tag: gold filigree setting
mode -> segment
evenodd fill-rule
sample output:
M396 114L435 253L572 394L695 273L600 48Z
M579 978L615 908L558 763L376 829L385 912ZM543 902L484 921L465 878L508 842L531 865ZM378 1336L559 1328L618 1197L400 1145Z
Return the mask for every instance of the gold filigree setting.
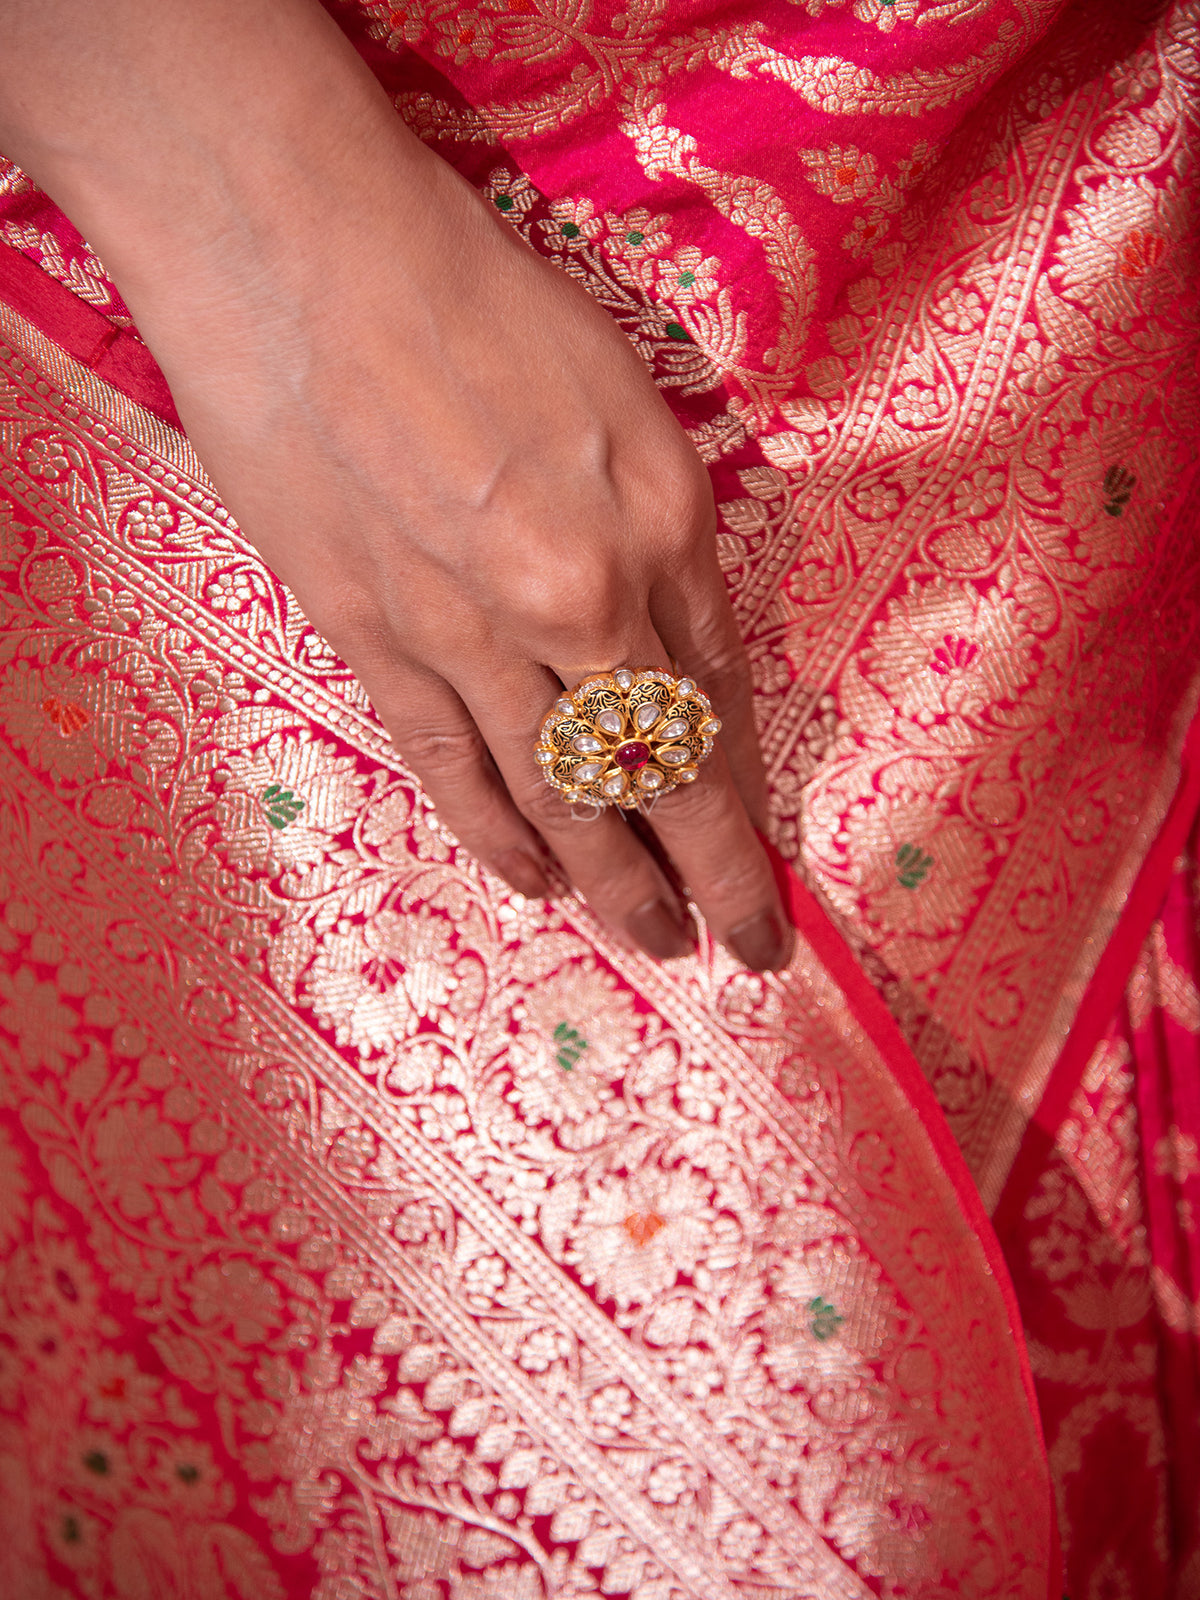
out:
M534 756L547 782L570 803L588 803L603 807L641 808L678 786L696 781L699 765L710 755L722 723L713 715L710 701L689 677L678 678L660 669L622 669L590 675L568 694L559 698L543 722Z

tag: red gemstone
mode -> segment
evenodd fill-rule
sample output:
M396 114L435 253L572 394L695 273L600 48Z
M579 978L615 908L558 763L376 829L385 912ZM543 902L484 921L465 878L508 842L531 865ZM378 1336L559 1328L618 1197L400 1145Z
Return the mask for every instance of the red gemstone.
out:
M650 757L649 745L641 741L626 741L615 750L613 760L624 770L628 772L635 771L646 764Z

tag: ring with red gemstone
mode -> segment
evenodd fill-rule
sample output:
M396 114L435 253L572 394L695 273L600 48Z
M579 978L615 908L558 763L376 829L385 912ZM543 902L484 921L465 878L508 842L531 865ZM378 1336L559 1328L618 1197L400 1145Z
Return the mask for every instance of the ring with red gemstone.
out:
M678 677L659 669L635 670L623 667L591 675L558 699L542 723L534 755L546 780L568 802L635 809L696 778L699 765L709 756L721 725L708 699L690 677Z

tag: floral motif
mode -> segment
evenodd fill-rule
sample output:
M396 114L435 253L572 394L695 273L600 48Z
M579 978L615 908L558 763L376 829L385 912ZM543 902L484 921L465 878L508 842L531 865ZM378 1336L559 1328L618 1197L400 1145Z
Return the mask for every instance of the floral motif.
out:
M898 421L916 428L930 427L944 420L951 407L951 393L944 385L933 388L910 382L893 401L892 408Z
M568 249L578 249L600 237L604 230L604 219L596 213L593 203L587 198L576 200L562 200L551 203L550 214L559 236Z
M1179 190L1174 180L1158 187L1145 177L1110 176L1081 204L1066 213L1066 228L1050 271L1065 296L1083 303L1106 327L1142 311L1147 293L1162 279L1169 262L1167 242L1172 230L1168 218L1179 208Z
M889 934L906 936L903 948L892 948L891 959L908 972L939 959L940 951L924 941L960 930L987 882L992 853L989 842L965 818L945 812L930 795L901 791L883 805L872 799L861 800L838 818L838 842L829 853L846 875L826 880L834 899ZM811 849L826 849L815 829Z
M217 812L222 827L217 847L228 862L242 870L271 865L307 873L332 858L340 835L349 828L363 803L365 784L353 761L312 736L278 731L256 747L229 750L215 776L222 786Z
M984 321L986 314L984 305L977 291L965 284L956 284L943 299L937 302L932 309L932 315L948 329L961 334L970 333Z
M189 945L187 965L171 969L165 992L187 997L188 1017L202 1017L206 1050L194 1065L198 1085L214 1060L226 1081L254 1085L253 1115L271 1132L262 1138L275 1160L253 1177L254 1162L232 1147L214 1159L220 1171L190 1143L198 1120L184 1125L182 1156L161 1156L168 1171L179 1177L195 1157L195 1172L185 1181L148 1187L159 1212L131 1220L117 1203L107 1210L114 1234L124 1230L119 1249L108 1236L98 1247L107 1251L106 1273L118 1272L138 1297L139 1315L153 1321L154 1349L174 1374L185 1371L201 1375L195 1387L188 1386L188 1405L215 1391L229 1407L220 1422L228 1434L259 1452L247 1457L272 1487L261 1494L279 1547L311 1552L322 1568L323 1592L370 1580L378 1569L362 1529L364 1507L382 1542L393 1539L404 1515L396 1500L397 1471L408 1474L402 1487L421 1496L429 1496L429 1477L422 1478L416 1448L447 1440L428 1455L429 1472L436 1478L449 1460L472 1495L489 1495L488 1515L511 1520L514 1528L526 1502L522 1536L530 1541L553 1522L551 1542L567 1564L561 1568L563 1593L572 1584L581 1593L630 1591L643 1579L647 1596L669 1580L645 1565L628 1572L624 1584L614 1555L610 1572L607 1549L589 1572L570 1564L595 1511L568 1498L561 1470L520 1439L520 1428L474 1377L456 1370L462 1352L453 1355L412 1311L369 1280L393 1241L417 1241L405 1269L428 1272L440 1291L460 1263L457 1247L446 1242L452 1206L430 1177L416 1178L404 1163L409 1128L423 1159L462 1159L462 1172L500 1203L494 1208L500 1226L509 1218L526 1234L542 1234L555 1260L576 1248L577 1235L603 1258L595 1279L596 1299L619 1272L605 1254L609 1234L632 1261L641 1261L653 1269L642 1275L671 1286L644 1302L635 1283L617 1329L633 1328L638 1357L646 1357L642 1377L667 1375L679 1394L687 1394L698 1427L720 1422L721 1437L754 1459L756 1484L786 1484L789 1492L812 1497L804 1512L850 1550L863 1549L863 1569L906 1574L908 1560L928 1560L934 1540L927 1536L927 1515L936 1527L942 1509L927 1511L917 1463L921 1447L903 1443L911 1470L903 1486L894 1485L863 1438L867 1426L852 1409L869 1390L876 1402L890 1387L892 1367L854 1374L846 1364L857 1309L879 1305L869 1283L832 1278L833 1257L816 1263L803 1281L788 1279L786 1294L795 1325L789 1338L798 1381L817 1374L822 1382L793 1393L772 1380L786 1372L780 1361L765 1374L755 1341L771 1330L760 1313L743 1305L722 1331L729 1344L713 1338L709 1307L719 1301L731 1260L753 1261L756 1269L767 1260L740 1232L739 1206L758 1207L769 1194L776 1148L731 1086L736 1079L726 1060L714 1052L703 1029L688 1035L690 1055L674 1037L669 1044L652 1039L650 1022L610 1078L594 1070L600 1043L595 1014L548 1017L547 1052L564 1080L592 1073L591 1084L614 1090L622 1108L620 1117L609 1113L614 1100L603 1100L600 1123L620 1130L619 1154L605 1141L577 1139L561 1130L584 1125L568 1117L558 1124L508 1098L516 1076L503 1064L527 1030L511 1008L514 995L537 993L547 975L530 953L538 934L551 924L562 941L558 965L568 966L582 957L569 905L546 913L546 925L531 911L479 890L479 877L451 843L423 822L419 801L400 807L387 838L364 830L326 828L312 861L283 862L277 851L309 821L312 790L272 770L250 787L221 754L215 757L232 776L216 784L229 811L219 811L213 823L212 788L173 758L155 769L176 784L173 801L182 815L190 792L199 792L207 810L194 834L200 859L195 866L179 855L166 827L153 839L153 868L174 893L207 895L196 917L195 947ZM883 609L896 596L863 577L889 562L900 537L909 538L912 505L925 488L932 494L945 488L939 468L944 435L931 430L959 420L955 404L921 430L930 438L927 463L899 459L889 405L897 387L883 387L879 413L888 438L847 470L844 490L832 495L827 516L795 528L797 504L783 476L760 468L761 513L744 540L751 557L738 572L735 591L742 604L774 560L785 570L799 539L820 547L818 562L829 588L808 596L798 616L781 596L767 623L757 629L756 649L769 632L773 662L780 666L766 689L763 708L777 727L814 725L814 755L804 773L807 782L786 799L791 806L811 805L823 862L835 861L848 880L844 851L852 841L840 823L856 804L860 823L868 788L882 810L894 805L909 827L890 833L877 853L891 876L886 887L899 903L921 906L957 864L952 841L940 842L940 818L955 828L975 803L981 784L969 788L961 775L976 750L965 724L991 717L996 706L1022 721L1036 691L1023 681L1011 703L990 700L978 677L989 645L972 608L967 618L943 620L923 641L927 681L940 698L930 722L899 712L865 650L838 683L837 715L797 707L797 695L836 676L821 653L829 636L823 606L848 607L846 596L864 591L864 605ZM1000 444L1006 493L996 499L993 484L962 479L957 456L949 460L971 507L956 513L994 532L997 551L1006 540L1015 550L1013 565L1020 573L1035 565L1027 550L1036 546L1036 562L1052 569L1056 593L1067 611L1079 605L1067 554L1055 543L1063 440L1075 440L1079 452L1089 430L1089 418L1064 424L1055 439L1027 431ZM232 1326L216 1317L204 1323L192 1311L193 1302L181 1288L197 1261L189 1226L196 1217L215 1237L227 1226L235 1238L265 1242L251 1251L254 1267L279 1289L281 1316L266 1335L272 1346L254 1370L230 1356ZM712 290L693 265L682 265L688 237L673 215L669 230L628 226L625 236L599 235L586 246L550 232L556 250L582 278L603 251L614 271L602 278L604 292L618 302L618 289L635 281L635 263L653 275L656 300L678 306L681 329L700 326L682 298L670 299L671 273L697 272L695 283L674 285L679 291ZM647 1437L641 1406L591 1346L573 1368L568 1358L523 1368L526 1395L536 1393L544 1378L565 1427L578 1394L577 1413L589 1412L590 1401L605 1394L603 1427ZM146 1052L136 1058L110 1056L109 1098L97 1109L88 1091L89 1072L71 1060L64 1080L58 1073L43 1073L46 1095L57 1095L52 1115L87 1117L93 1131L137 1076L134 1103L154 1104L168 1055ZM504 1316L489 1323L496 1357L520 1366L517 1355L528 1335L551 1325L520 1298L529 1291L520 1268L496 1281L496 1255L482 1245L454 1283L470 1281L471 1294L505 1297ZM179 760L207 760L215 755L190 675L193 664L213 674L203 692L244 707L257 681L247 666L248 683L215 669L201 652L179 655L169 686L196 721L187 723ZM727 1510L713 1510L714 1536L708 1547L715 1570L718 1559L761 1564L761 1571L738 1574L737 1582L778 1588L778 1574L789 1569L763 1525L749 1514L735 1519L717 1538L716 1522ZM401 1119L405 1133L395 1148L367 1129L340 1074L347 1057L369 1069L376 1054L386 1063L386 1116ZM761 1049L761 1064L771 1071L783 985L772 980L741 984L735 1025L745 1032L747 1049ZM123 933L97 912L94 945L97 967L112 949L127 949L156 975L161 933L153 918L133 919L143 909L122 905ZM80 577L80 591L105 617L122 617L124 627L150 639L141 671L149 674L151 662L185 646L169 643L145 621L140 600L126 595L101 596L90 573ZM1160 250L1152 230L1138 223L1115 255L1116 273L1147 286L1173 270L1171 252ZM652 1471L663 1492L664 1526L670 1528L677 1509L682 1529L693 1502L671 1468L674 1463L691 1465L687 1441L661 1446L654 1461L645 1461L639 1488L649 1485ZM936 351L921 373L898 385L914 386L937 399L938 374L967 361L971 341L939 338L922 305L914 313L916 330ZM194 999L191 986L208 974L202 952L211 946L239 967L238 1009L234 1014L202 1009L203 993ZM1013 241L1001 225L973 252L976 275L962 303L994 304L1002 321L992 268ZM1132 412L1126 400L1111 400L1115 421L1111 452L1079 469L1098 516L1107 525L1100 496L1105 469L1127 447ZM290 1161L319 1164L329 1210L312 1216L291 1196L281 1201ZM278 625L272 616L260 620L273 659L305 666L294 612ZM495 15L492 50L520 29L541 27L550 8L532 0ZM253 814L266 842L248 851L236 866L224 844L235 805ZM673 1211L646 1176L663 1177L663 1169L698 1173L690 1212ZM1008 576L995 580L1011 595L1040 666L1044 611ZM703 1019L707 1028L718 976L699 973L685 998L675 997L677 1016ZM256 992L252 954L257 949L245 927L256 918L272 932L268 956L273 989ZM372 4L369 10L390 43L421 32L409 11ZM258 640L239 620L244 612L207 609L249 661L259 662ZM276 829L262 799L274 784L305 801L305 812ZM103 1516L77 1506L73 1523L74 1549L104 1548ZM879 248L885 232L883 212L862 220L879 231L862 244L873 253L872 272L889 281L901 258ZM365 719L346 737L358 740L366 754L358 771L391 765L392 757ZM164 1587L182 1570L187 1556L207 1546L187 1545L191 1532L154 1547L162 1552ZM628 1211L603 1227L595 1214L594 1199L608 1184L626 1184ZM453 29L469 26L475 13L425 7L424 17L432 17L448 41L464 48L472 42L455 38ZM437 1513L422 1512L439 1530L439 1553L467 1548L439 1498ZM813 369L812 377L840 427L840 376L831 367ZM999 216L1025 202L1027 194L1001 165L995 193ZM808 1094L829 1064L799 1055L787 1081ZM346 1359L338 1340L377 1340L379 1370ZM519 1580L500 1557L479 1585L517 1595ZM708 1245L681 1244L676 1232L685 1221L694 1222L697 1206L709 1205L712 1218L699 1217ZM813 1116L805 1134L834 1141L844 1136L844 1127L831 1103L827 1122ZM284 695L260 689L252 715L265 718L273 714L296 716L295 706L280 711ZM1032 755L1020 752L1022 781L1043 771L1053 756L1043 742ZM86 867L101 849L83 822L70 846ZM440 989L431 974L420 972L406 985L410 955L418 969L424 958L422 941L447 976ZM868 941L878 933L881 921L846 900L853 925ZM236 759L261 748L260 734L238 733L222 744ZM363 1497L351 1516L349 1502L333 1484L347 1465ZM778 1438L755 1433L749 1419L764 1414L755 1407L769 1402L778 1425ZM368 1006L383 1005L395 993L396 1013L378 1027L365 1052L361 1049L373 1027ZM444 894L446 903L436 902L429 913L432 926L414 926L410 949L406 924L417 920L415 905ZM355 1255L346 1239L361 1225L375 1230L375 1247ZM972 566L981 592L999 572L983 538L986 559ZM357 1320L373 1294L395 1308L375 1323ZM140 1224L158 1229L157 1237L170 1242L170 1263L163 1261L167 1246L152 1257ZM179 1419L184 1400L163 1398L173 1430L188 1433L192 1424ZM1148 504L1162 491L1153 460L1137 472L1144 477ZM497 187L496 197L513 201L502 213L527 215L518 189ZM52 684L42 700L82 704L66 683ZM513 1136L513 1107L529 1117L518 1152L505 1144ZM637 316L662 341L662 322L655 307L638 306ZM461 953L468 947L486 952L486 983ZM37 1348L46 1326L22 1336L20 1361ZM904 7L882 19L879 7L864 5L869 23L905 20ZM753 1196L745 1202L722 1197L737 1190L732 1167ZM601 55L613 42L581 21ZM105 1592L104 1555L97 1554L95 1592ZM412 797L409 781L389 769L388 782ZM116 469L131 476L144 474L141 463L122 460ZM705 1489L697 1496L707 1515L720 1501ZM919 570L928 546L918 543L913 558L922 584L928 574ZM979 986L981 996L1001 994L991 975ZM823 806L838 781L846 785L836 806ZM741 288L736 269L721 269L727 287ZM894 1557L879 1557L885 1538L897 1536ZM824 437L815 445L817 472L826 465ZM594 1554L609 1525L596 1516ZM557 1346L531 1340L538 1361ZM88 892L85 872L73 880L80 901ZM940 1567L912 1581L912 1588L935 1581ZM48 713L55 739L62 735L62 716ZM738 211L741 223L756 221L752 203ZM855 303L866 325L875 302ZM475 1575L461 1577L462 1594L473 1594ZM902 1323L883 1320L899 1341L905 1337ZM937 768L923 787L913 769ZM852 337L840 334L849 360L857 348ZM282 1462L292 1471L286 1482L273 1483ZM720 455L724 436L702 435ZM37 1134L47 1149L53 1146L47 1123ZM558 1029L570 1029L571 1050L564 1050ZM128 790L144 805L149 785ZM947 1324L954 1324L955 1306L942 1302ZM411 1587L427 1583L425 1568L413 1574ZM955 14L954 7L939 4L939 22ZM505 1488L495 1495L486 1483L504 1477ZM279 995L297 1000L291 1011L277 1005ZM69 1162L57 1169L65 1184L72 1181ZM264 1596L272 1593L269 1578L252 1590ZM827 1362L819 1368L800 1364L800 1356ZM515 1236L514 1260L522 1260L523 1240ZM341 1163L338 1152L354 1150L354 1163ZM909 699L922 704L916 684L908 685ZM697 1152L713 1159L711 1179ZM757 1288L754 1271L746 1272L747 1291ZM1104 535L1125 533L1120 519ZM228 1259L217 1244L210 1262ZM832 1486L841 1478L846 1490L839 1499ZM580 88L580 96L592 93L594 77ZM892 950L887 938L876 939L876 949ZM190 1530L196 1519L184 1515L178 1522ZM87 1425L102 1429L107 1423L89 1416ZM688 1522L688 1537L707 1538ZM814 1325L834 1330L822 1341ZM649 1559L636 1549L628 1564ZM496 112L516 115L518 108L498 106ZM952 1418L941 1419L944 1433L951 1434ZM396 1401L394 1412L373 1395ZM853 1434L853 1448L843 1449L842 1439ZM349 702L356 717L362 715L360 702ZM1052 331L1039 319L1047 345ZM406 99L406 114L422 113ZM1015 427L1014 416L1005 414L1005 428ZM544 1505L545 1511L529 1511L528 1502ZM956 1403L964 1403L965 1389L955 1391ZM613 1005L612 995L601 996L600 1005ZM227 1436L212 1426L213 1441ZM879 628L895 620L883 613ZM342 1331L329 1335L329 1319ZM690 350L676 339L679 356ZM316 1288L308 1273L324 1279ZM786 648L777 640L786 627ZM976 579L963 585L969 596ZM623 1078L631 1087L620 1097ZM501 59L493 52L489 70ZM733 1343L747 1329L745 1343Z
M12 974L0 971L0 1029L15 1037L22 1062L31 1067L44 1066L61 1073L83 1051L77 1036L78 1014L70 1005L64 1005L54 982L39 980L31 967L21 966Z
M926 585L889 604L884 621L876 627L860 661L864 676L884 692L901 715L927 727L944 718L955 718L955 737L965 732L957 718L977 723L1001 708L1008 714L1021 703L1038 678L1038 705L1042 702L1047 676L1054 668L1047 647L1034 631L1032 615L1014 596L994 593L980 594L960 584Z
M112 709L119 715L124 694L121 687L90 674L86 680L66 672L51 673L18 659L0 678L0 724L36 769L74 783L100 774L107 764L106 753L98 746L96 721L93 709L86 704L101 689L105 698L118 702Z
M849 4L856 19L873 25L883 33L889 33L901 22L912 22L917 18L920 7L920 0L789 0L793 4L803 5L811 16L819 16L827 9L839 9ZM965 9L964 0L959 0L960 5Z
M839 204L847 204L864 198L875 189L878 177L878 162L874 156L851 145L831 145L817 149L800 149L798 153L806 168L809 179L819 191Z
M262 596L261 580L249 569L233 569L216 573L209 582L206 592L206 598L214 610L226 613L237 613L245 610Z
M174 534L178 526L178 518L173 508L162 500L141 499L128 506L123 515L124 529L132 544L147 546L151 549L160 548L164 540Z
M61 440L49 434L30 434L21 446L23 464L33 477L52 482L62 479L71 472L71 461Z
M622 1307L653 1301L677 1282L681 1274L693 1274L716 1247L711 1183L693 1168L682 1166L670 1172L624 1177L613 1174L601 1180L584 1199L566 1255L585 1284L594 1285L600 1298L613 1300Z
M559 1129L571 1123L592 1138L602 1137L609 1124L605 1110L615 1102L612 1083L626 1073L639 1042L640 1030L629 993L591 959L553 973L514 1002L513 1017L519 1028L508 1049L507 1066L513 1081L507 1096L528 1123L546 1122ZM564 1041L569 1033L573 1047L564 1051Z

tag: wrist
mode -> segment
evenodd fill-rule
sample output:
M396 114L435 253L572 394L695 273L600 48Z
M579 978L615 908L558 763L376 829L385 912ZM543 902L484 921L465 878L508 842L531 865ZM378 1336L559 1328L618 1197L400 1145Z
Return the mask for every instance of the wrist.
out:
M330 214L370 215L396 203L396 193L429 182L432 158L399 121L356 54L315 0L109 0L103 39L94 45L95 0L32 0L16 7L12 46L0 67L0 145L64 208L106 264L151 344L156 325L171 326L173 305L203 317L207 306L241 306L261 316L278 315L291 297L309 304L324 282L309 243L332 230L348 233ZM76 48L89 20L89 52Z

